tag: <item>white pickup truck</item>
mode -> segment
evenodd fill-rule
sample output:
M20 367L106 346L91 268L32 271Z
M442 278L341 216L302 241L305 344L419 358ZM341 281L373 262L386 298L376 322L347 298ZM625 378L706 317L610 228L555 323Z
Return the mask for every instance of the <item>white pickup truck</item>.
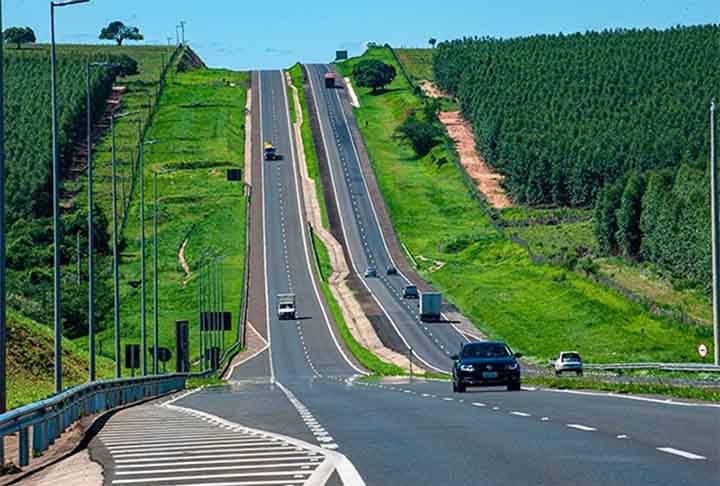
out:
M290 293L286 294L277 294L277 315L280 320L287 319L296 319L295 298L295 294Z

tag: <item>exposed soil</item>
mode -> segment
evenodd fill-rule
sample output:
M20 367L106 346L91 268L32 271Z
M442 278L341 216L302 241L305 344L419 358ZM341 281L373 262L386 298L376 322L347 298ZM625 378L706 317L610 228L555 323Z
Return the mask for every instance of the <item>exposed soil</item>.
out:
M501 183L503 176L494 171L480 156L475 147L475 138L471 126L462 117L459 111L439 112L439 119L446 128L449 135L455 143L461 163L470 177L477 182L478 189L493 207L499 209L511 207L512 203L502 187ZM423 79L420 84L421 89L428 97L435 98L447 97L448 94L439 89L431 82Z
M183 242L178 252L178 260L180 265L185 273L186 277L183 281L183 286L186 285L191 273L189 266L185 258L185 249L189 240L189 235Z
M512 202L505 192L501 185L503 176L494 171L480 156L475 148L475 138L471 127L462 117L459 111L439 112L439 119L446 128L449 135L455 143L461 163L470 177L476 182L479 190L493 207L500 209L512 206Z
M428 97L435 98L439 98L448 97L449 95L438 88L431 82L427 80L420 81L420 86L423 91Z

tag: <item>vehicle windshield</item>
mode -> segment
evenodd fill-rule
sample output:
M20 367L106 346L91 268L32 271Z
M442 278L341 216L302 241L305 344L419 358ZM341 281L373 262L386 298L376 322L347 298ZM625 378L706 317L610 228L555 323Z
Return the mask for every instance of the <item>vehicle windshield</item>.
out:
M563 362L572 361L580 361L581 359L579 354L575 353L566 353L562 355L562 360Z
M507 346L501 343L472 343L464 347L461 354L462 358L493 358L508 357L512 355Z

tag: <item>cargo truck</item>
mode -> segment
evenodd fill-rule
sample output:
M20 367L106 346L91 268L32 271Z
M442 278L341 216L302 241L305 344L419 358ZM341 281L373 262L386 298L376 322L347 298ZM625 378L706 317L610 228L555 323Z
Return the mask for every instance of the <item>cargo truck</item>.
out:
M288 319L296 319L295 294L289 293L287 294L277 294L277 312L279 320Z
M336 87L336 74L333 72L327 72L324 77L325 83L325 87L331 89Z
M266 141L263 145L264 156L264 160L268 161L273 160L281 160L282 156L278 152L276 148L272 142Z
M423 292L420 296L420 319L424 321L438 321L441 317L442 294L435 292Z

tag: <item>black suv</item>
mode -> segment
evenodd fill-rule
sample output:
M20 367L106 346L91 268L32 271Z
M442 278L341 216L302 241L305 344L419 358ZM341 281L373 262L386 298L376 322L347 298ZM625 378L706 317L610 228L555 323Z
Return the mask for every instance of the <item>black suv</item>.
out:
M467 386L507 386L508 391L520 391L521 383L520 365L516 359L521 357L521 353L513 353L504 342L492 341L469 342L463 346L459 355L450 356L454 361L452 370L453 392L465 392Z

